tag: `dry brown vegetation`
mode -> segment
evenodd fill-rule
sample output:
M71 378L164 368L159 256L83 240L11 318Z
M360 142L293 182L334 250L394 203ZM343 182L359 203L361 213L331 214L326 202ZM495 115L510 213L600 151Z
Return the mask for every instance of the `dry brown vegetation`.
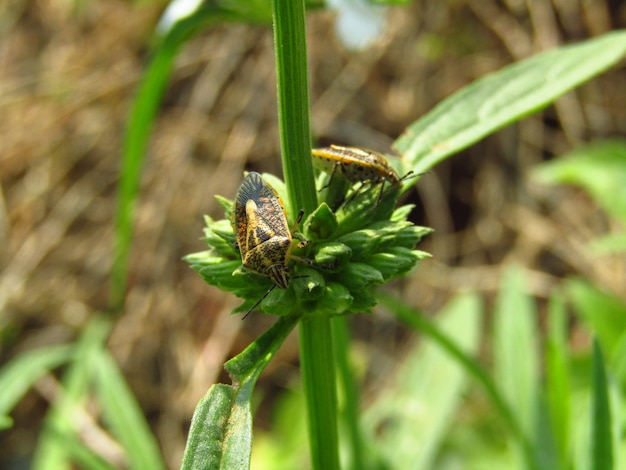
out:
M59 0L12 0L0 5L0 235L1 239L0 320L2 362L26 350L75 339L90 317L107 306L116 188L124 128L135 89L147 62L152 32L163 5L146 5L116 0L63 1ZM206 30L182 49L155 127L143 176L127 301L109 343L151 423L170 467L178 468L193 407L209 386L222 378L222 362L238 352L270 324L273 319L255 314L244 322L228 315L239 300L208 286L181 259L185 254L202 250L202 214L223 217L213 194L233 197L246 168L280 174L271 27L224 25ZM626 281L623 258L593 259L585 251L585 242L610 228L609 219L579 190L538 187L527 180L532 166L594 139L626 135L626 71L620 66L563 98L554 106L479 143L421 178L409 200L418 204L412 219L437 231L420 247L435 255L411 277L395 286L411 304L433 314L455 292L470 288L492 293L497 287L503 266L516 260L529 268L533 293L540 299L565 275L580 274L621 295ZM373 47L361 52L345 51L334 35L332 13L312 11L308 20L313 133L323 145L332 142L363 146L389 153L392 141L411 123L442 99L474 79L539 51L626 26L626 7L619 1L462 0L454 2L420 2L390 9L387 32ZM17 424L0 439L0 462L15 462L32 452L47 402L55 396L56 382L48 377L13 413ZM375 367L400 356L406 336L389 315L355 318L357 340L368 343ZM298 372L296 338L286 343L261 380L268 393L292 384ZM371 370L372 384L390 369ZM261 425L269 412L263 405L256 421Z

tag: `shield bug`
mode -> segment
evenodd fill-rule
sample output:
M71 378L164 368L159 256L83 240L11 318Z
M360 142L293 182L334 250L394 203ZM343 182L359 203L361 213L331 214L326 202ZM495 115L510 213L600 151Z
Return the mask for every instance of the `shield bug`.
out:
M250 172L244 179L238 191L232 216L232 224L235 232L237 243L242 259L243 267L247 270L270 278L275 284L249 311L247 315L277 286L283 289L288 288L291 277L288 264L291 259L311 264L310 260L290 255L291 251L295 246L299 248L307 245L308 241L301 239L299 243L294 246L292 232L289 227L282 202L274 189L262 179L261 175L255 172ZM296 222L296 227L302 217L303 211L301 211Z
M313 164L320 170L330 174L330 179L328 183L323 189L330 186L334 177L338 172L351 183L361 183L351 198L355 197L366 184L373 186L380 184L381 188L377 201L379 203L383 194L385 182L389 182L392 186L396 186L412 173L409 173L401 178L383 155L375 151L352 147L346 147L335 145L329 147L312 149Z

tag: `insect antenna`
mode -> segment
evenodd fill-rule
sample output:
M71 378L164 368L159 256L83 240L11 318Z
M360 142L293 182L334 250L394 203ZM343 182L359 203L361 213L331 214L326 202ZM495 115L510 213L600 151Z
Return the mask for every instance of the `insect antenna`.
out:
M243 317L242 320L245 320L250 313L271 293L277 286L275 283L256 303L251 307Z
M250 308L242 318L242 320L244 320L249 316L256 307L260 305L260 304L277 286L275 283L260 299L256 301L252 307ZM295 276L291 278L291 280L310 277L307 275L302 275L298 276ZM311 260L306 260L307 261L311 262L309 261Z

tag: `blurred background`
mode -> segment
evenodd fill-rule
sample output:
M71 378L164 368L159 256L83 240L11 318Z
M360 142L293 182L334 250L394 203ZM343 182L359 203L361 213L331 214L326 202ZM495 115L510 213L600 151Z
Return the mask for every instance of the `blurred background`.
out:
M120 153L129 109L148 59L155 29L167 2L107 0L4 0L0 5L0 359L3 363L24 351L74 340L92 316L107 307ZM193 408L212 383L229 381L221 366L272 324L273 318L255 314L245 320L228 314L241 301L206 284L180 258L207 247L201 239L204 213L220 220L224 215L213 195L234 196L246 169L280 174L273 50L271 27L227 24L210 27L182 47L156 121L143 173L126 303L108 344L142 406L169 466L178 469ZM527 178L535 165L595 139L626 135L626 70L623 64L569 94L550 107L487 138L424 175L405 201L416 204L411 220L436 230L418 247L434 255L411 276L389 287L427 315L435 313L456 292L474 288L490 299L499 285L503 267L515 261L527 267L531 289L541 309L547 293L566 275L580 275L624 297L625 274L623 257L592 258L585 249L586 242L614 228L613 223L584 192L576 189L539 186ZM407 126L455 91L490 72L535 53L626 27L626 6L622 1L459 0L443 2L418 1L387 9L383 33L365 50L348 50L335 33L335 14L323 9L310 11L307 18L313 136L321 146L333 143L360 146L392 154L391 144ZM366 383L365 398L385 384L408 345L417 340L381 309L374 315L353 318L356 343L363 345ZM0 467L17 468L32 453L55 382L48 377L14 411L15 427L0 434ZM298 387L298 337L292 336L260 378L255 427L268 427L273 401L284 390ZM588 337L572 325L571 344L588 348Z

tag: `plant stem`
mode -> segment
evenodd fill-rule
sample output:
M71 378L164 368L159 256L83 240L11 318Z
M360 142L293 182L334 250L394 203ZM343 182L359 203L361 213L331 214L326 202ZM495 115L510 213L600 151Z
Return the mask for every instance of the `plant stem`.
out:
M306 53L305 9L303 0L273 0L274 35L278 97L278 109L283 171L292 208L304 209L305 214L311 214L317 205L316 194L311 158L311 143L309 119L309 107ZM330 319L313 317L300 322L300 340L301 362L304 389L307 405L312 468L327 470L339 469L335 369L331 326Z
M349 468L358 469L366 468L366 452L364 448L360 425L360 394L349 359L350 331L347 316L333 317L333 337L334 347L337 358L338 380L342 406L341 417L343 426L345 427L347 444L350 450L350 463Z

